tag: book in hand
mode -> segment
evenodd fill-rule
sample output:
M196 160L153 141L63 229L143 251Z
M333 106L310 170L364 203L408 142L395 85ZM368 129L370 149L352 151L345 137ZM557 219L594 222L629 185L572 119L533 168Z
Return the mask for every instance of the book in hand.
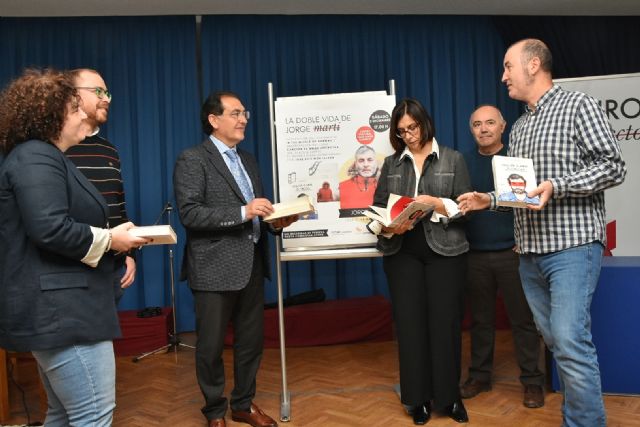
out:
M128 230L129 233L137 237L151 238L153 240L146 245L169 244L177 244L177 237L175 232L170 225L154 225L150 226L137 226Z
M492 161L492 165L497 206L524 208L528 205L538 205L540 201L538 196L531 198L526 195L537 187L537 183L532 159L515 157L502 156L494 155Z
M310 198L306 195L303 195L295 199L285 202L277 203L272 205L274 212L271 214L263 218L264 221L270 223L275 221L278 219L294 215L298 215L300 216L313 213L315 210Z
M401 196L394 194L390 194L386 208L374 206L370 206L370 210L365 211L364 215L373 220L377 221L385 227L394 227L410 220L415 224L426 215L433 211L435 207L433 205L416 201L412 198L407 196Z

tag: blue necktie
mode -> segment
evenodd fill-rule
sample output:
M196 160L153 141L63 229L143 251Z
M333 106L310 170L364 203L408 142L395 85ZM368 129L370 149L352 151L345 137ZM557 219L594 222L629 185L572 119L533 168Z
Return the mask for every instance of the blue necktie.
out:
M225 153L230 160L229 164L230 170L246 201L249 202L254 199L254 194L245 174L242 169L240 164L240 160L236 151L234 150L227 150ZM253 241L257 243L260 237L260 228L259 219L257 216L252 219L253 233Z

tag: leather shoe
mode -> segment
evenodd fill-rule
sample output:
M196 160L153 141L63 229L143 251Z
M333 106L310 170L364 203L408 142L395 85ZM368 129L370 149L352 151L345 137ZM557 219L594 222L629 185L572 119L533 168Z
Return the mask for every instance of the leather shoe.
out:
M431 402L425 402L424 404L413 407L412 412L413 420L414 424L418 425L422 425L426 424L429 420L431 416Z
M530 408L539 408L544 406L544 392L542 386L533 384L526 384L525 387L523 403L525 407Z
M452 404L446 407L444 413L454 420L459 423L465 423L469 421L467 413L465 408L462 402L463 401L459 399Z
M480 393L491 390L492 387L490 382L485 382L469 377L463 385L460 390L460 394L463 399L471 398L474 397Z
M209 420L208 425L208 427L226 427L226 423L224 418L216 418L218 419L213 419Z
M249 411L232 411L232 420L237 422L241 422L249 424L255 427L275 427L278 425L276 421L263 412L258 406L252 403Z

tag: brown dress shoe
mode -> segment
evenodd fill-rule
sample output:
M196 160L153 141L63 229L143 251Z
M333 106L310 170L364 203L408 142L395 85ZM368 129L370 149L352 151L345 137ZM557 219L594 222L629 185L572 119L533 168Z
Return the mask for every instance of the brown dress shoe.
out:
M263 412L258 406L252 403L249 411L232 411L232 420L237 422L241 422L249 424L255 427L275 427L278 425L276 421Z
M460 390L460 396L465 399L471 398L482 392L489 391L492 387L490 382L485 382L477 380L473 378L469 377L463 385Z
M216 418L218 419L213 419L208 421L208 427L226 427L226 423L224 418Z
M525 384L524 398L523 403L525 407L530 408L539 408L544 406L544 392L542 386L533 384Z

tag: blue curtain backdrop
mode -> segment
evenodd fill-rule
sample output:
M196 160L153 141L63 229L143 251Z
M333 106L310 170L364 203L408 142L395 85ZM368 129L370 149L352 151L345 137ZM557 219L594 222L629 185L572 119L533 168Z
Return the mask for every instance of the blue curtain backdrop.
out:
M405 16L205 16L202 20L201 41L204 97L211 91L227 89L237 92L252 115L242 146L252 152L258 160L266 187L272 197L271 155L267 82L273 82L276 97L388 89L388 80L395 79L397 99L410 96L420 99L434 117L438 142L462 151L474 148L468 125L469 114L480 102L499 105L510 124L516 119L518 104L510 100L500 82L504 45L489 17ZM296 261L283 264L285 296L322 288L330 299L363 296L388 293L380 258L353 260ZM274 285L266 287L267 301L276 300L276 289Z
M638 72L638 55L633 55L639 33L633 17L497 17L397 16L204 16L201 25L201 46L197 41L196 17L0 18L0 83L1 87L28 66L65 68L88 67L100 70L114 95L109 122L100 132L118 146L122 159L129 216L138 224L153 224L167 202L174 203L171 177L176 156L183 149L202 141L198 116L201 99L213 90L226 89L237 91L253 114L243 146L256 155L267 188L271 193L272 182L266 83L274 82L276 97L387 89L388 80L395 79L398 99L409 95L422 101L435 118L439 142L465 152L475 146L468 130L468 116L476 104L492 103L501 108L509 124L517 118L519 105L508 98L500 79L505 46L520 38L534 36L548 41L554 54L554 68L558 77ZM388 293L380 259L285 262L285 296L322 287L330 299ZM137 283L125 293L120 309L170 304L168 247L148 247L138 253ZM192 299L185 283L176 283L179 331L194 330ZM184 232L174 211L171 219L181 241L174 249L175 278L181 263ZM266 301L276 300L275 285L267 286ZM159 220L165 224L169 219L166 215Z
M242 16L204 16L201 24L201 52L197 50L195 17L0 18L0 82L2 86L28 66L65 68L88 67L100 70L114 95L109 122L101 132L118 147L122 159L129 216L138 224L155 223L164 204L174 202L171 177L176 156L182 149L200 142L204 136L199 132L198 111L201 99L213 90L226 88L238 92L253 115L243 146L256 154L266 186L271 194L272 184L268 113L267 82L274 82L277 97L387 89L388 80L395 79L398 98L412 96L420 99L434 116L439 142L463 151L474 147L467 126L469 114L478 103L493 103L502 108L511 123L517 114L517 104L509 100L499 82L504 45L488 17L403 16ZM388 294L380 259L294 262L284 264L285 296L322 288L329 299ZM120 309L170 304L168 247L148 247L138 253L137 284L125 293ZM179 331L194 330L192 298L184 283L176 283ZM182 250L182 243L174 248L175 278L181 264ZM185 234L174 211L171 220L183 243ZM266 301L276 300L275 285L267 286ZM196 66L196 55L201 54L202 70ZM159 222L170 220L165 214Z
M199 96L197 86L195 28L195 18L191 17L132 17L0 19L0 86L19 75L25 67L53 67L64 69L83 67L94 68L101 73L113 95L109 120L100 133L117 146L122 160L128 214L136 224L147 225L156 221L166 202L173 203L172 173L175 160L181 150L199 141ZM119 309L135 309L147 306L170 306L170 280L168 246L151 246L137 252L137 282L124 293ZM191 295L186 286L176 283L179 330L194 330L194 319ZM180 244L175 249L175 266L179 267L182 251ZM183 228L177 227L180 241L184 241ZM164 214L159 223L165 223L169 220ZM177 224L177 215L172 220Z
M640 56L637 52L640 41L640 29L637 16L565 16L559 17L537 16L500 16L492 19L505 44L509 45L525 37L535 37L545 41L553 54L553 74L555 78L563 78L633 73L640 72Z

